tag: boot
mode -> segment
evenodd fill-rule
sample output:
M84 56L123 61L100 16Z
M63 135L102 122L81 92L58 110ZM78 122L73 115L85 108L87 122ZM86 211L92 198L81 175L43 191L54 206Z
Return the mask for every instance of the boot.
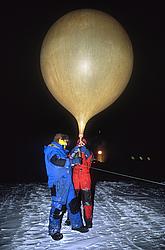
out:
M86 227L88 228L92 228L92 222L93 221L89 220L87 221L86 222Z
M51 236L53 240L61 240L63 238L63 234L58 232L52 235Z
M70 220L69 219L68 217L64 224L68 226L72 225L71 224Z
M79 232L84 233L85 233L89 231L87 227L83 226L82 226L78 228L73 228L71 229Z

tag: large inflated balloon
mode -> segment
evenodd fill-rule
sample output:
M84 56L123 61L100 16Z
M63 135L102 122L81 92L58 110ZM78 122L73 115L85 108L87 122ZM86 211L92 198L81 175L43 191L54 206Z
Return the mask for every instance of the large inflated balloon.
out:
M111 16L101 11L89 9L82 9L73 11L65 15L58 20L51 26L46 35L42 44L40 60L42 74L48 88L52 94L67 110L71 112L78 122L79 133L82 137L87 121L92 117L109 106L118 98L125 88L131 76L133 64L133 54L131 42L126 32L120 24Z

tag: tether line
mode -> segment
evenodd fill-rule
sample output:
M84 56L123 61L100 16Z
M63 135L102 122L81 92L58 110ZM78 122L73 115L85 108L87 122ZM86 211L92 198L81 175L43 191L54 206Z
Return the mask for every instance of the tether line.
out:
M150 180L142 178L131 176L119 173L109 171L93 167L90 168L93 169L107 173L108 173L121 176L130 178L143 181L148 182L155 184L156 184L160 185L165 186L165 184Z

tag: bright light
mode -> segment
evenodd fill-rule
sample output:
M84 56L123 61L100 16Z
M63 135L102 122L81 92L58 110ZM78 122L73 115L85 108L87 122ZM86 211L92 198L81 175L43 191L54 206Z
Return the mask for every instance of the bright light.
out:
M83 74L90 74L91 69L91 65L89 60L85 59L83 60L81 60L79 66L80 69Z
M135 160L135 157L133 156L130 157L132 158L130 159Z
M102 153L101 149L100 151L99 149L98 154L101 155Z
M143 157L140 156L140 158L139 156L140 160L143 160Z
M147 160L151 160L151 158L149 157L147 157Z

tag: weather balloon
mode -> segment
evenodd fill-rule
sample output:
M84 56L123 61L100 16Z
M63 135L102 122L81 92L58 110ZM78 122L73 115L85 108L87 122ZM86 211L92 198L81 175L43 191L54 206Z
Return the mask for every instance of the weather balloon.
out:
M119 22L110 15L98 10L90 9L80 9L68 13L56 21L49 29L43 41L40 58L41 71L45 82L49 90L56 100L66 108L77 120L79 131L79 136L82 137L84 132L85 126L89 119L109 106L117 99L124 90L131 76L133 64L133 52L131 42L126 32Z

